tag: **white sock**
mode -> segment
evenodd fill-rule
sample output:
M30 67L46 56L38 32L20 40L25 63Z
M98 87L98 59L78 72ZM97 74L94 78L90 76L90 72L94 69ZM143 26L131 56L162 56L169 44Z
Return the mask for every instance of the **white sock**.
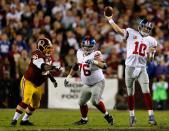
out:
M22 119L22 121L27 121L28 120L30 115L29 115L26 113L25 113Z
M135 116L135 114L134 110L129 110L130 117L131 116Z
M85 118L83 117L80 119L85 120L87 121L88 119L86 116Z
M148 110L148 112L149 116L154 115L154 114L153 110Z
M21 114L17 112L15 112L13 119L14 120L18 120L19 118L22 114Z
M105 115L105 116L109 114L106 110Z

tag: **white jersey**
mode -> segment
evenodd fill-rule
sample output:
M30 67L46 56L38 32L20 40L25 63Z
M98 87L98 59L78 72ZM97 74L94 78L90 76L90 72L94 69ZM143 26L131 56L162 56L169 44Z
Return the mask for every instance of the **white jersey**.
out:
M99 56L101 59L102 55L100 51L94 51L90 54L86 56L82 50L80 48L77 52L77 61L79 65L81 78L82 83L91 86L89 85L93 85L99 82L104 79L104 75L103 74L102 69L101 69L95 65L93 64L91 64L89 65L84 62L90 59L94 59L97 54L97 58L99 53Z
M128 28L124 31L126 31L127 47L127 57L125 63L126 66L135 67L146 67L147 59L147 53L148 53L150 48L155 47L157 46L157 42L154 38L150 36L144 37L137 31L133 29L129 28Z

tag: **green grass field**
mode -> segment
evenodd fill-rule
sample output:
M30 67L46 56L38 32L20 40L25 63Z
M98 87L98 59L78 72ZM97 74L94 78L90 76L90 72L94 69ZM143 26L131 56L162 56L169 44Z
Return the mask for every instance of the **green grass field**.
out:
M40 109L36 111L30 119L30 120L36 125L31 127L25 126L20 126L18 120L18 123L16 127L10 127L9 125L12 118L15 110L13 109L1 109L0 112L0 131L40 131L71 130L97 130L102 131L106 130L131 131L129 130L136 131L142 131L147 130L151 131L155 130L157 131L162 130L169 131L169 111L156 111L155 114L156 119L159 125L155 126L150 126L148 123L148 119L147 112L145 111L136 111L137 123L135 127L131 128L129 125L128 119L129 119L128 115L128 111L110 111L110 112L113 116L115 120L115 124L112 126L107 124L107 123L104 119L102 114L98 111L89 109L89 115L88 113L89 122L87 125L83 125L79 126L73 125L73 121L74 122L80 119L80 115L79 110L71 110L51 109Z

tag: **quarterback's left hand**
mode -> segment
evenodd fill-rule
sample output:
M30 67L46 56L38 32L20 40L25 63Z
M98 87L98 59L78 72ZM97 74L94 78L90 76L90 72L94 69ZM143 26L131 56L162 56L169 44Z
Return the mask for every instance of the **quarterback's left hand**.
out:
M89 59L84 62L88 64L93 64L94 60L90 59Z

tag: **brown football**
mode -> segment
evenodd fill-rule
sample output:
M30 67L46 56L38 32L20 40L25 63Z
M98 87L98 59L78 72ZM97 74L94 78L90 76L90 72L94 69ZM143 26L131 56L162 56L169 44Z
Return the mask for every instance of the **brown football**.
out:
M112 16L113 12L113 8L110 6L106 6L104 10L105 15L109 17Z

